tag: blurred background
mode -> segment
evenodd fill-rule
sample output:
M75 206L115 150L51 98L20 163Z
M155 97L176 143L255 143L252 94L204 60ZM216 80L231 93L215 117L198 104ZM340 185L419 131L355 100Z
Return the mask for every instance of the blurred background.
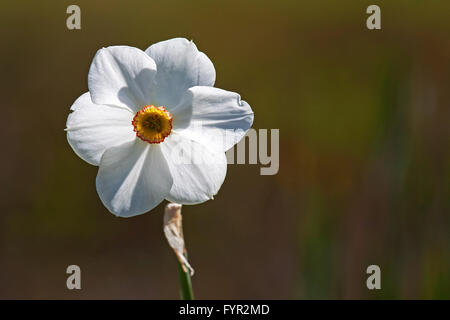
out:
M2 1L0 13L0 81L2 118L1 132L0 299L179 299L177 260L164 238L162 227L164 203L147 214L127 219L115 217L103 207L94 187L97 169L78 158L67 143L64 128L70 105L87 89L87 74L93 56L99 48L112 45L131 45L145 50L150 44L178 36L192 39L213 61L217 74L216 87L238 92L255 110L254 128L280 128L280 167L277 175L260 176L260 165L229 165L226 180L215 200L183 209L185 236L191 262L197 272L192 280L197 299L369 299L450 298L450 3L446 1L288 1L197 0L107 1L21 1ZM82 267L82 291L66 289L66 267L72 263ZM381 31L366 29L366 7L372 3L381 6ZM66 29L66 7L72 3L81 6L81 30ZM372 264L381 266L381 290L366 289L366 267Z

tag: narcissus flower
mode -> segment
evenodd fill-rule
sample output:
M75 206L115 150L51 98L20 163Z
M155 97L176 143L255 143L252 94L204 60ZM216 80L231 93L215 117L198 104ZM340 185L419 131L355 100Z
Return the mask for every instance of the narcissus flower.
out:
M227 167L225 152L241 139L252 125L253 113L250 107L238 94L213 87L215 80L215 69L209 58L197 49L193 42L180 38L155 43L145 51L128 46L114 46L98 50L90 67L88 78L89 92L83 94L73 104L67 120L67 137L69 143L77 155L90 164L99 166L96 182L97 191L103 204L115 215L127 217L144 213L155 207L164 199L181 204L196 204L209 200L218 192L225 178Z

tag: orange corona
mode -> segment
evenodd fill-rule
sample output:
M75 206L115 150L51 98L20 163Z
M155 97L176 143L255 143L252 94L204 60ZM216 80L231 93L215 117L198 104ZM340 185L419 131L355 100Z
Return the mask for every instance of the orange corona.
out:
M157 107L153 105L149 105L139 110L133 118L132 123L137 136L142 140L152 144L157 144L163 142L166 137L171 133L172 127L172 116L163 106Z

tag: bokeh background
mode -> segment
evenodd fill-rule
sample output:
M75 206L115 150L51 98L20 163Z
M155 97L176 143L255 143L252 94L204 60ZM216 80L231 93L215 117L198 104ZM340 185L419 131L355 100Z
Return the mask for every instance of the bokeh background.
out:
M216 87L239 92L255 111L254 128L280 128L280 169L276 176L260 176L260 165L229 165L226 181L215 200L200 205L184 207L184 230L191 261L197 272L192 281L197 299L369 299L450 298L450 3L446 1L289 1L197 0L105 1L2 1L0 13L1 166L0 263L0 299L175 299L179 298L176 258L164 239L162 227L163 204L147 214L127 219L114 217L102 205L95 191L96 168L79 159L67 144L64 128L71 103L87 89L87 72L96 50L108 45L130 45L144 49L156 42L179 36L191 39L213 60L217 73ZM82 269L82 290L66 290L66 266L77 263ZM373 263L382 267L382 290L369 291L366 287L366 268ZM381 8L382 30L372 32L365 27L367 5L378 4ZM82 30L66 29L66 7L72 3L81 6Z

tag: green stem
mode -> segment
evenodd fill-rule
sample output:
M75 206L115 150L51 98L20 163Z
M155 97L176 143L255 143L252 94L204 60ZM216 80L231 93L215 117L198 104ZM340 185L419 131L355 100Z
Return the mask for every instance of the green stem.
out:
M184 271L182 266L180 262L178 262L179 271L179 275L181 294L181 299L184 300L194 300L194 297L192 287L191 278L189 274L189 271L187 272Z

